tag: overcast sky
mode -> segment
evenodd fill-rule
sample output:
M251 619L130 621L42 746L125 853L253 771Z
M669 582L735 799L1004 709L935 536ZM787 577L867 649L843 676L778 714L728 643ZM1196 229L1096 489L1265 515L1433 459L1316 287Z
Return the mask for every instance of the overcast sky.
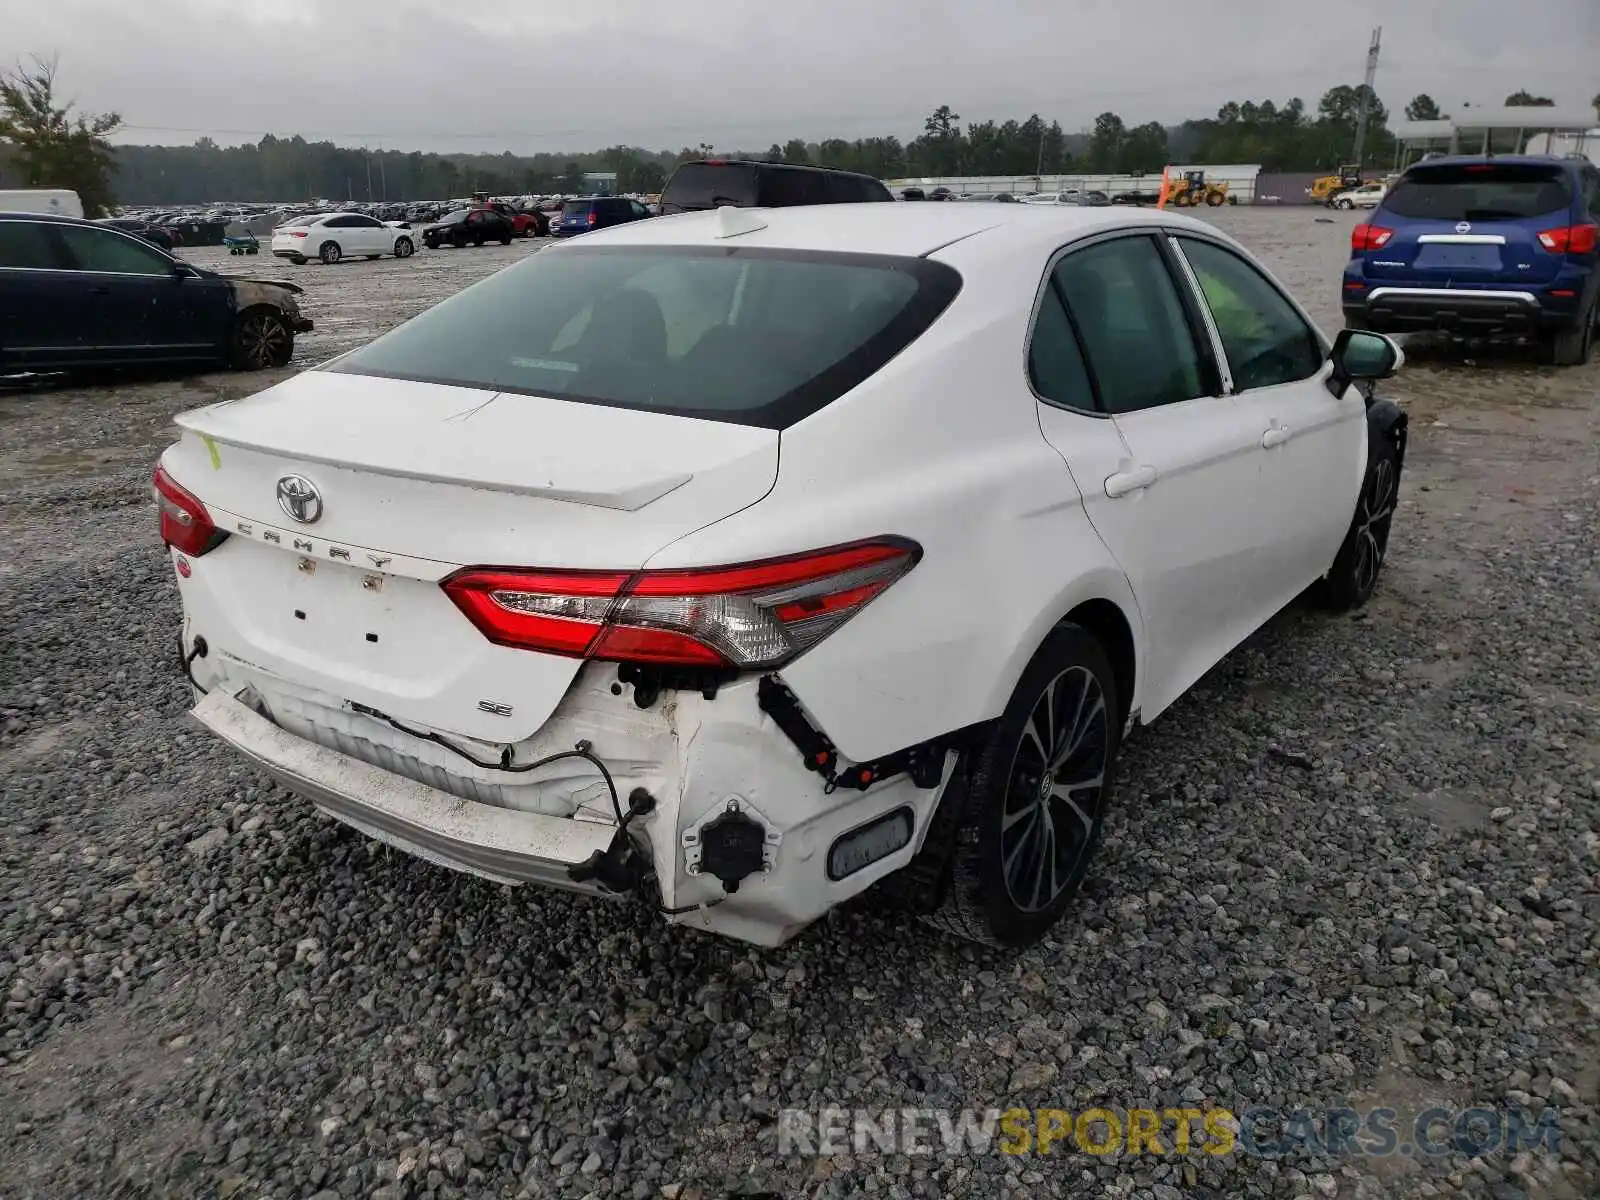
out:
M1396 116L1414 93L1427 91L1448 111L1462 103L1495 104L1522 86L1579 108L1600 90L1600 0L955 0L432 0L12 0L4 20L6 44L23 53L59 54L61 92L89 109L121 112L128 142L254 141L266 132L393 148L492 151L582 150L622 142L661 149L709 141L720 149L757 148L792 137L916 135L926 112L946 102L967 121L1041 113L1076 131L1110 108L1131 124L1209 115L1227 99L1303 97L1311 105L1332 84L1361 82L1369 31L1384 26L1377 92Z

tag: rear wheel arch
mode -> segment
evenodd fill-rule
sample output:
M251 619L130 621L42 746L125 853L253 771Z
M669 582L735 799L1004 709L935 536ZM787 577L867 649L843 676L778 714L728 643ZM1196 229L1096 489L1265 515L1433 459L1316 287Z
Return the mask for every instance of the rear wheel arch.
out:
M1080 579L1039 614L1002 669L995 674L985 711L991 718L1004 711L1026 669L1055 630L1065 625L1077 625L1089 633L1101 646L1112 665L1123 723L1138 707L1137 687L1142 677L1143 648L1142 621L1132 589L1122 571L1107 565Z
M1076 625L1086 630L1101 647L1112 669L1118 703L1119 726L1125 727L1132 709L1138 673L1138 662L1134 632L1128 618L1117 604L1109 600L1097 598L1078 604L1057 623L1057 628L1063 625Z

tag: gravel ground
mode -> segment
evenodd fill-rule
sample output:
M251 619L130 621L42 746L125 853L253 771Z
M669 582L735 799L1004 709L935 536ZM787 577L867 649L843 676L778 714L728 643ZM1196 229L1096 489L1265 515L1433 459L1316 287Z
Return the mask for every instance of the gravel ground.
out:
M658 925L643 908L499 888L390 853L293 802L190 723L174 655L177 600L148 505L147 472L176 410L263 386L263 376L207 375L0 397L0 611L0 1195L24 1197L781 1196L1358 1196L1593 1197L1600 1193L1600 584L1600 364L1556 372L1521 357L1420 346L1391 390L1411 409L1415 433L1386 575L1374 602L1354 619L1286 611L1128 747L1120 803L1088 893L1051 940L1019 957L989 955L872 911L841 911L784 949L765 952ZM1069 1107L1331 1105L1560 1107L1559 1155L1381 1159L900 1157L778 1158L774 1114L784 1106L1003 1107L1010 1104ZM318 330L300 342L299 366L353 345L538 245L299 269L197 251L196 260L300 280ZM1240 208L1217 218L1260 252L1330 327L1349 218Z

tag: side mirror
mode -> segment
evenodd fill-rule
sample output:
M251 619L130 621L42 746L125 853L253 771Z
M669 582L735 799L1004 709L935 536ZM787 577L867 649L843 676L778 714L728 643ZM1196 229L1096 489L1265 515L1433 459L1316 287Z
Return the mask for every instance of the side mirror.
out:
M1404 365L1404 354L1396 342L1388 336L1374 332L1346 329L1337 335L1330 354L1333 370L1327 382L1328 388L1335 397L1342 396L1352 381L1371 382L1392 377Z

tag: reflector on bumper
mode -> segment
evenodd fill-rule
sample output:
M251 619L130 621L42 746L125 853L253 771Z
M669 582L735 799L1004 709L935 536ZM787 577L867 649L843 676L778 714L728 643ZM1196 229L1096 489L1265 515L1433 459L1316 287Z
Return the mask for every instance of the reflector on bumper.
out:
M203 697L190 715L242 752L287 789L312 801L320 809L372 837L438 864L509 884L530 882L593 893L599 888L573 884L567 869L608 848L615 833L615 825L517 811L471 802L302 739L282 729L219 687Z

